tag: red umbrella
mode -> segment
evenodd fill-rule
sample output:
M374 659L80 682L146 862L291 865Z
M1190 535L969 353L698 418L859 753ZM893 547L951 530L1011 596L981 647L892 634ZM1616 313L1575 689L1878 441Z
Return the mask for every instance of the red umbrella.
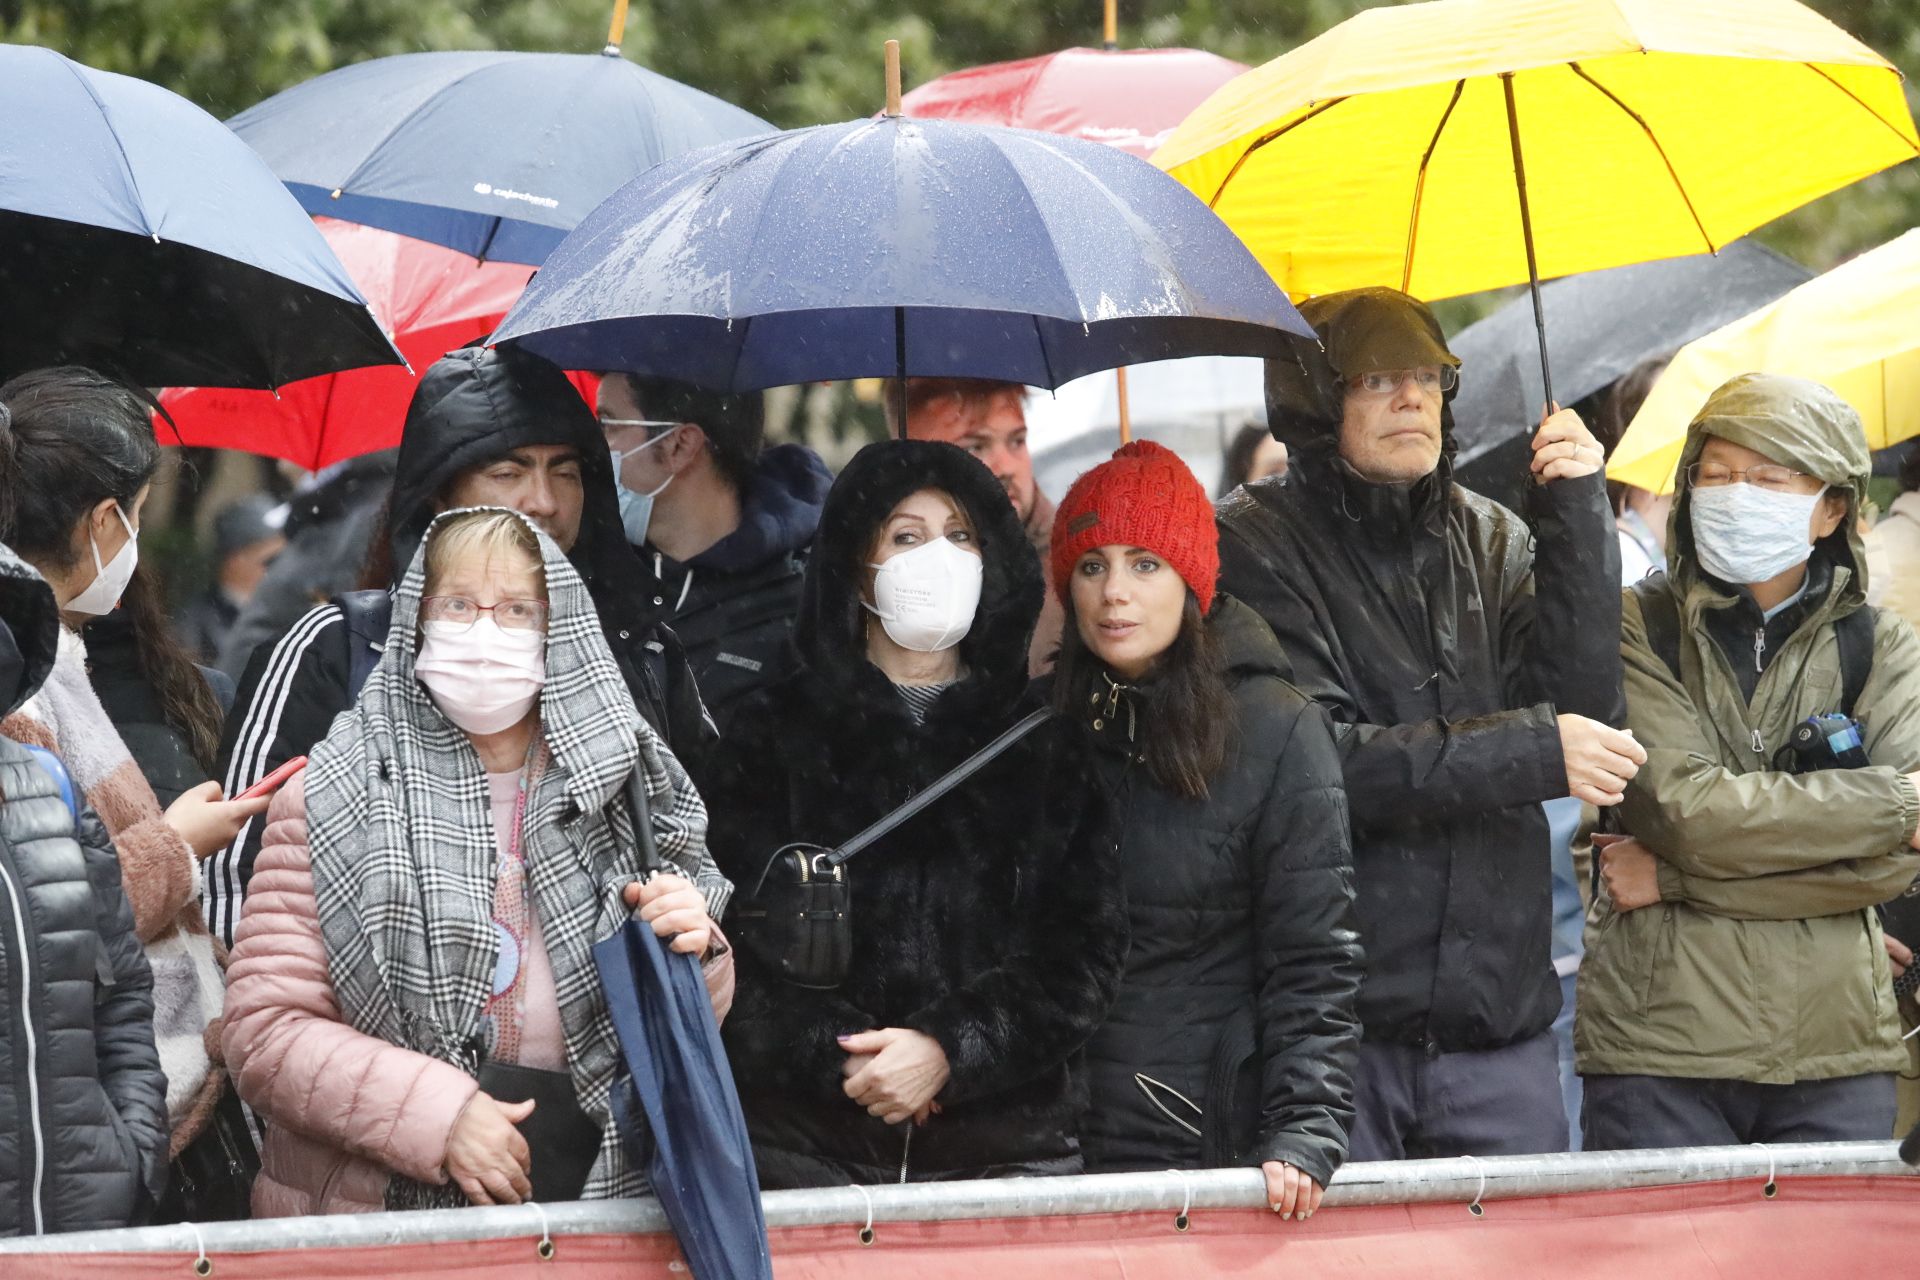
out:
M320 217L321 232L413 368L386 366L350 370L287 384L278 393L217 388L173 388L160 395L185 444L236 449L286 459L309 470L398 444L407 407L419 377L438 356L490 333L521 294L533 268L513 263L477 263L467 254L370 227ZM592 403L592 379L575 374L575 383ZM172 443L172 431L157 423L160 439Z
M960 70L924 84L901 99L907 116L950 118L1069 135L1114 146L1147 160L1191 111L1223 84L1249 69L1245 65L1204 51L1182 48L1122 50L1117 48L1115 0L1106 0L1104 49L1076 47L1039 57ZM1121 441L1132 439L1125 368L1116 369Z
M1100 50L1077 47L1038 57L960 70L926 83L903 97L902 106L908 116L949 118L1063 134L1116 146L1146 159L1192 110L1222 85L1248 69L1242 64L1202 51L1182 48L1122 50Z

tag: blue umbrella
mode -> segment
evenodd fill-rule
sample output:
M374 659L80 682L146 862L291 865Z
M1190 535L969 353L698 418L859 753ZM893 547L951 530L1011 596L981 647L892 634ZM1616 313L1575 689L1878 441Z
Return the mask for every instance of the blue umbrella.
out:
M698 962L690 955L673 952L648 924L633 920L592 948L627 1075L616 1080L611 1100L613 1116L631 1158L646 1167L652 1191L666 1212L695 1280L773 1280L756 1168L744 1116ZM664 868L654 843L650 806L639 770L629 777L626 792L642 863L651 872Z
M332 71L268 98L228 123L270 163L307 210L437 243L482 259L538 265L585 215L627 180L665 159L720 141L772 131L772 125L721 100L636 65L617 55L478 51L410 54L377 59Z
M206 112L158 86L73 63L48 49L0 44L0 312L0 379L29 368L65 362L87 363L146 387L185 384L263 388L352 367L402 363L360 294L313 224L257 155Z
M691 956L672 952L647 924L632 921L594 947L594 956L629 1075L616 1083L612 1100L615 1120L631 1152L647 1169L652 1190L667 1214L695 1280L771 1280L771 1264L756 1171L744 1118L698 964Z
M811 380L899 374L991 377L1047 388L1102 368L1200 354L1271 355L1290 334L1311 339L1311 330L1241 242L1203 203L1154 166L1117 149L1062 136L949 121L883 117L724 144L666 163L634 180L592 213L550 258L495 334L569 367L619 369L738 391Z

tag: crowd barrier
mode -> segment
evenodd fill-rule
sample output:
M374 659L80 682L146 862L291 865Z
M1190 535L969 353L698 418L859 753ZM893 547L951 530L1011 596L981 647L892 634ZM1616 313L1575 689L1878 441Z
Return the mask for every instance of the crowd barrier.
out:
M1712 1148L1352 1164L1340 1171L1312 1221L1283 1222L1266 1209L1261 1175L1245 1168L774 1192L763 1197L778 1280L908 1278L912 1280L1168 1280L1179 1277L1301 1274L1321 1280L1366 1276L1552 1278L1843 1276L1920 1274L1909 1257L1920 1243L1920 1178L1898 1158L1892 1142ZM146 1280L153 1276L272 1280L413 1277L689 1280L659 1206L638 1200L155 1227L0 1242L3 1280Z

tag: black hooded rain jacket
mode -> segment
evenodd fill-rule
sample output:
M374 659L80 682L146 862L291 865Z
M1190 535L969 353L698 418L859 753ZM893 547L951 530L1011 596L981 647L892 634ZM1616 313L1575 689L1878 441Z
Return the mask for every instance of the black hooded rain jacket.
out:
M1546 1032L1560 1008L1560 988L1550 960L1551 895L1548 826L1539 803L1569 793L1555 715L1572 712L1615 725L1623 724L1618 543L1601 474L1531 487L1527 523L1510 511L1453 483L1451 408L1443 409L1444 449L1436 471L1408 487L1362 481L1338 456L1340 380L1321 351L1296 349L1294 356L1268 361L1269 422L1292 453L1289 474L1240 488L1219 503L1221 586L1257 611L1273 628L1290 660L1294 684L1330 711L1343 760L1367 970L1359 1005L1365 1037L1446 1052L1497 1048ZM1387 290L1374 303L1315 321L1330 349L1341 348L1340 324L1438 328L1425 308Z

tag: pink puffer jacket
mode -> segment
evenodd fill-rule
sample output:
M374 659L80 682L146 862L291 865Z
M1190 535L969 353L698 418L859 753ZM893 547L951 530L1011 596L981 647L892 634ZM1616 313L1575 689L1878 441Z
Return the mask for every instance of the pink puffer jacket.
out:
M290 780L273 802L230 959L224 1037L225 1058L241 1098L270 1121L252 1201L254 1217L272 1217L380 1211L391 1172L443 1184L446 1148L453 1125L479 1086L455 1066L365 1035L345 1022L329 980L311 873L302 775ZM719 1017L731 1003L733 971L730 953L707 965L708 988Z

